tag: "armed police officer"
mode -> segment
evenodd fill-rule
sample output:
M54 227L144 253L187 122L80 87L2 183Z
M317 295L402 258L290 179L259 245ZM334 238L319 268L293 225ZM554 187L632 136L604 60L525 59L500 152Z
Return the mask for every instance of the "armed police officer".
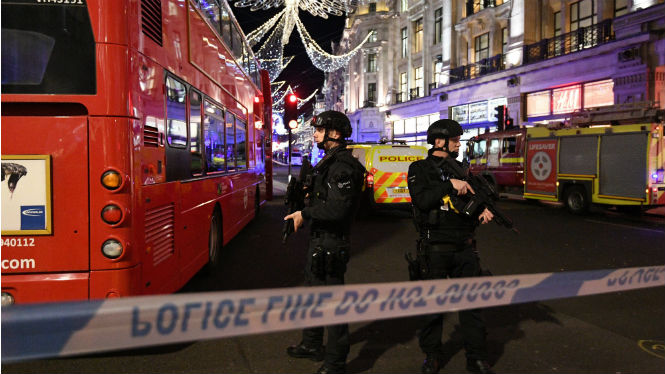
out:
M457 158L460 145L460 137L463 133L462 127L455 121L447 119L440 119L431 124L427 131L427 142L433 146L429 151L427 159L416 161L410 165L408 173L408 185L413 204L416 223L420 234L419 245L419 258L422 279L436 279L480 276L481 271L474 238L474 232L479 223L483 224L492 220L493 214L486 208L477 217L468 217L455 211L461 207L454 207L449 201L449 197L473 194L474 190L466 181L456 178L446 167L444 158ZM480 309L458 312L467 360L467 370L478 373L492 373L487 362L486 331ZM422 367L423 374L438 373L442 364L442 332L443 314L423 316L424 325L418 334L420 348L427 355Z
M308 189L309 204L303 210L287 215L284 219L293 219L296 232L306 219L311 219L311 231L305 273L305 283L312 286L344 284L344 276L349 256L349 235L351 222L359 201L365 169L346 147L346 139L351 135L352 130L349 119L342 113L334 111L325 111L313 118L311 124L315 128L314 139L320 149L325 149L325 155L314 168L311 185ZM298 358L308 358L315 361L326 360L316 373L346 373L346 360L349 350L349 333L347 324L327 326L328 339L324 349L323 344L324 327L306 328L303 333L302 341L298 344L287 348L287 355Z

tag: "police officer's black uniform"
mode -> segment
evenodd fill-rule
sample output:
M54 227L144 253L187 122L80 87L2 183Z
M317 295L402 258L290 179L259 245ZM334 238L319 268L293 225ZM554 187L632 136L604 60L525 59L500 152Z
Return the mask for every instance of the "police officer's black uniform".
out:
M305 273L306 284L312 286L344 284L344 276L349 258L349 235L353 216L357 208L362 186L365 169L352 154L343 141L339 145L326 151L326 156L315 166L313 174L313 184L309 193L309 205L302 210L302 218L311 220L311 231ZM345 373L346 360L349 350L349 337L348 324L327 326L328 338L324 354L323 345L324 327L307 328L303 330L303 341L299 345L288 347L287 352L291 357L308 358L318 361L325 358L323 366L319 369L318 373ZM351 128L347 118L342 113L329 111L319 114L313 121L313 127L323 126L337 129L334 125L340 125L342 137L351 136Z
M425 269L423 279L437 279L479 276L481 271L477 254L475 250L474 232L477 225L477 217L469 218L457 213L447 204L443 203L444 196L454 194L455 190L450 180L451 176L442 164L443 158L432 155L434 147L426 159L417 161L410 165L408 173L408 184L421 241L421 260ZM466 353L468 370L476 372L490 372L487 362L486 331L479 309L458 312ZM423 373L435 373L439 371L442 348L442 332L443 314L423 316L424 327L418 333L420 348L427 356L422 369ZM441 131L448 139L462 134L461 127L456 122L449 120L440 120L433 123L428 130L428 134L443 129L452 131ZM445 136L435 136L441 138Z

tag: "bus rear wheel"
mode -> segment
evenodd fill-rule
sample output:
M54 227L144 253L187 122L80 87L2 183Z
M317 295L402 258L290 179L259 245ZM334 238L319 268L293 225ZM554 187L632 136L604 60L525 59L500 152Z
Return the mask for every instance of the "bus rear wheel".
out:
M207 271L214 271L219 265L221 254L222 243L221 228L221 217L218 210L215 210L210 219L209 244L208 242L209 261L207 265Z
M582 186L570 186L565 191L564 200L567 208L571 213L576 214L585 214L589 209L590 203L585 188Z

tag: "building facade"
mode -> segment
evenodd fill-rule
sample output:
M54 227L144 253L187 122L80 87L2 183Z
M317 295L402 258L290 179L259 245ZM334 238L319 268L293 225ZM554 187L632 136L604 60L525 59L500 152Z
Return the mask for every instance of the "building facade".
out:
M374 141L383 137L421 144L425 142L425 132L430 123L440 118L452 118L461 123L465 130L464 139L496 128L496 107L504 105L516 125L532 125L566 121L575 110L622 103L652 101L665 108L665 0L379 0L361 2L355 12L349 15L339 48L340 53L356 45L371 33L370 39L337 76L338 85L341 74L345 85L335 100L341 102L353 124L356 141Z

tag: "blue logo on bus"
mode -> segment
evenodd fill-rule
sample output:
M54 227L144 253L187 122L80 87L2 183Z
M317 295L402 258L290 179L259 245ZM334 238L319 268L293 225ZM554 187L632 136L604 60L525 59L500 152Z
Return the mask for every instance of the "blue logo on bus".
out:
M34 206L21 206L21 230L42 230L46 229L45 210L45 205L36 205Z

